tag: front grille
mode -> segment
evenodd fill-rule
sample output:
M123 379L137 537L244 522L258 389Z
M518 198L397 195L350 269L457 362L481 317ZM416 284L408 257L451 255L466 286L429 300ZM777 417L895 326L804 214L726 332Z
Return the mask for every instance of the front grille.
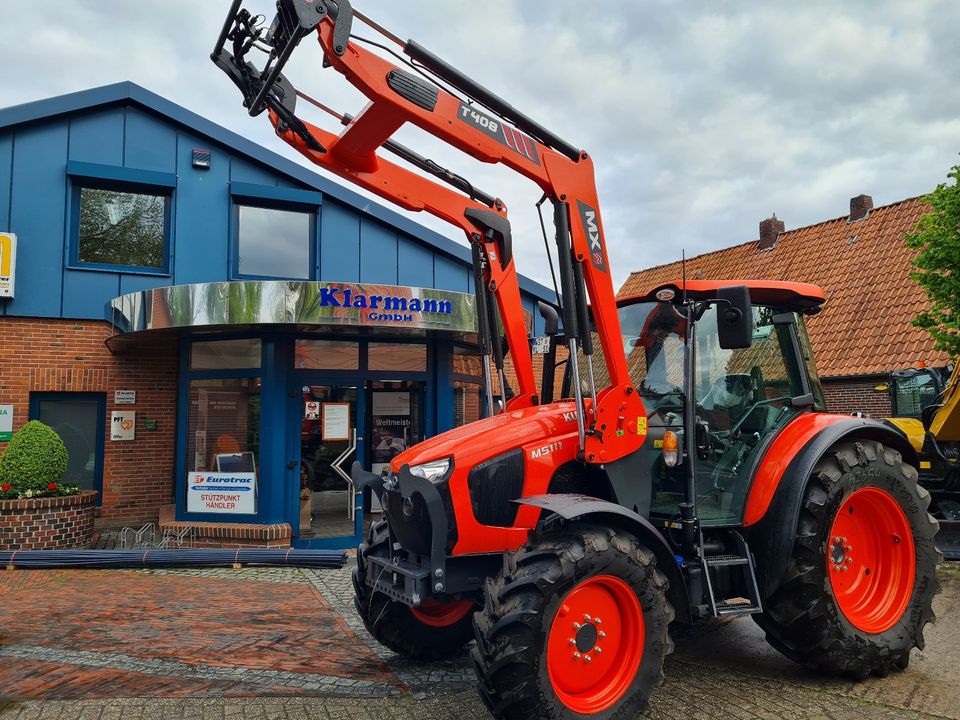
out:
M468 484L473 512L479 523L492 526L510 527L514 524L519 507L516 503L512 502L521 496L523 487L523 450L516 449L474 467L469 473Z

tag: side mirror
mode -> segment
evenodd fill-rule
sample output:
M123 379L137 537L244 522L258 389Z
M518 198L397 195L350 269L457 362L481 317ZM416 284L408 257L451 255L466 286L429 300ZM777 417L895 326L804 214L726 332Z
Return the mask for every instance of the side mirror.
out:
M545 330L544 334L548 336L554 336L558 334L559 328L559 316L555 307L542 301L538 301L538 311L544 321Z
M717 307L718 342L722 349L738 349L749 348L752 342L753 324L752 306L749 294L749 289L745 286L731 286L718 289L717 298L721 301Z

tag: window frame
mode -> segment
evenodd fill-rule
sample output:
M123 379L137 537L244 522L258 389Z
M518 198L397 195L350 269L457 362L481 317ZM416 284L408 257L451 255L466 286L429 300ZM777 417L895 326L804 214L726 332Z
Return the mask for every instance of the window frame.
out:
M67 268L72 270L95 271L170 277L171 251L173 239L173 219L175 215L175 194L177 179L173 174L71 161L67 163L67 175L69 183L69 230ZM123 264L84 262L80 258L80 227L81 193L84 188L136 194L143 194L162 197L164 201L162 262L160 267Z
M315 281L319 275L318 265L319 251L319 214L322 201L322 194L315 191L240 183L231 183L230 196L230 248L231 252L230 269L230 278L237 280L272 280ZM308 250L308 271L306 277L292 277L286 276L240 273L240 207L246 207L308 214L309 228L307 236Z
M94 488L97 492L96 507L103 507L103 480L106 445L106 394L102 392L68 392L46 391L31 391L29 395L29 420L40 420L40 405L41 401L58 400L89 400L97 403L97 423L96 442L99 451L97 455L94 467Z

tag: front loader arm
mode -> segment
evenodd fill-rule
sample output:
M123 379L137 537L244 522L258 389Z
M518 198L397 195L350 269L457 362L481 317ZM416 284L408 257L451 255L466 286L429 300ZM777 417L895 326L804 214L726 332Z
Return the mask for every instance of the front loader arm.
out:
M313 162L409 210L430 212L463 230L472 244L482 246L486 286L495 295L520 384L520 396L512 401L521 407L536 402L532 366L505 208L498 200L491 207L383 158L377 151L393 142L390 137L408 122L482 162L503 164L538 184L554 205L563 293L564 329L574 361L581 336L584 350L590 349L590 329L585 324L588 293L611 384L587 402L580 397L580 382L576 382L583 457L587 462L612 462L637 449L644 440L646 414L628 375L602 227L591 159L413 42L404 43L364 17L364 21L402 46L402 51L466 96L466 100L368 50L348 33L355 14L347 0L281 0L266 42L272 43L271 59L262 72L224 49L224 43L244 35L240 0L235 0L230 14L236 18L233 33L229 16L212 59L240 86L252 115L267 109L279 135ZM280 72L294 45L315 30L326 64L340 73L370 101L338 136L298 119L294 113L296 93ZM481 101L491 112L480 111Z

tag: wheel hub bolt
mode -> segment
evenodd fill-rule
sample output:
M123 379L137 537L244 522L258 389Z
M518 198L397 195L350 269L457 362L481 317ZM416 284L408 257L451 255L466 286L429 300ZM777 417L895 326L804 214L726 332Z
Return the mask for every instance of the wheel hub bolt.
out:
M600 654L602 652L602 648L600 646L596 646L594 649L594 651L596 654Z
M606 637L606 633L604 631L600 631L599 634L599 636L601 639Z
M842 572L846 572L848 569L849 568L845 565L843 566L841 566L840 569Z
M602 624L602 620L598 617L593 619L593 621L595 625L599 625Z
M845 560L846 563L852 563L852 557L850 557L848 556Z
M576 641L575 638L570 638L569 641L569 645L574 646L576 645Z
M577 652L574 652L573 654L573 658L576 659L580 659L581 657L581 653Z
M834 564L833 567L834 571L838 571L841 569L841 565L837 564Z
M584 618L585 622L591 622L592 617L588 614L584 614Z
M842 539L838 536L835 536L833 539L834 543L839 543L841 540Z
M584 658L584 661L588 663L592 661L592 659L590 655L586 655Z
M580 630L582 626L580 623L574 622L573 624L573 628L576 630Z
M847 545L845 548L846 553L847 552L851 552L852 550L852 546Z

